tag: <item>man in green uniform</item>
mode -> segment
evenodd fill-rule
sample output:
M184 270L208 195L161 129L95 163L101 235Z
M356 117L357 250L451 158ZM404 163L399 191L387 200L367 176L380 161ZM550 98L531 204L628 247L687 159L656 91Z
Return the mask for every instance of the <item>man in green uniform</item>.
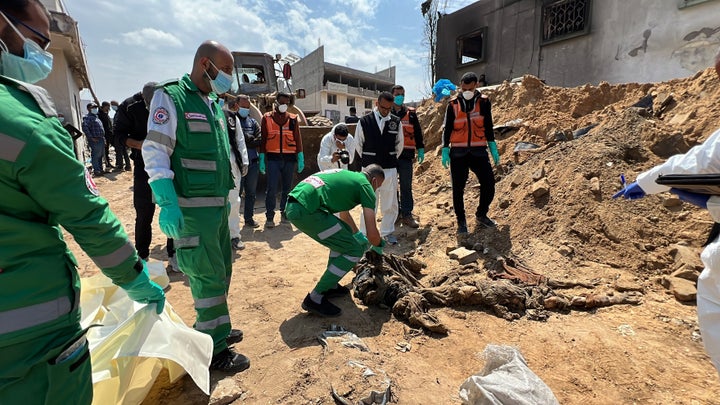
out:
M158 314L162 311L165 297L161 288L149 280L147 270L117 219L99 194L89 174L74 155L72 140L63 127L45 90L30 84L46 78L52 67L52 55L45 51L50 42L49 13L39 0L3 0L0 4L0 197L0 354L0 403L86 404L92 401L92 384L88 345L81 328L79 308L80 284L76 261L63 239L60 224L69 232L83 249L112 281L126 290L131 299L140 302L155 302Z
M324 171L308 177L297 185L290 193L286 210L287 218L300 230L312 238L330 249L327 268L315 287L306 297L301 305L304 310L323 316L339 316L342 310L327 300L328 297L345 295L349 293L349 289L337 283L354 267L371 243L374 251L381 254L384 243L376 226L375 211L376 198L375 191L384 182L384 170L378 165L372 164L365 167L361 173L338 169ZM362 208L368 237L359 231L349 212L359 204Z
M234 65L233 57L227 48L215 41L205 41L196 51L192 72L178 79L161 83L154 94L149 108L148 135L142 146L142 153L151 188L156 201L161 208L159 219L160 228L169 237L174 239L178 264L188 278L196 312L195 329L211 336L215 344L210 368L228 372L240 372L250 367L249 358L228 348L228 344L242 340L242 331L231 329L227 298L232 272L232 256L228 223L229 208L228 194L234 185L231 170L228 139L225 116L217 102L218 95L230 90Z

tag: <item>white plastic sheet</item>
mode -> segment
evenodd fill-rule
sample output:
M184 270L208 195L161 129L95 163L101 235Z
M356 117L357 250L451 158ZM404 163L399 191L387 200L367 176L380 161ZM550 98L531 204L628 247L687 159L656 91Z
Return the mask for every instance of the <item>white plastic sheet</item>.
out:
M525 360L519 350L511 346L488 345L482 353L486 361L485 366L481 372L470 377L461 385L459 394L464 404L481 405L560 405L548 386L535 374L529 369Z
M186 326L167 300L163 313L158 315L154 304L139 304L129 299L126 293L101 274L82 279L81 304L83 328L98 324L103 325L90 328L87 335L91 353L94 396L92 404L140 404L150 390L157 376L163 368L168 369L170 381L174 382L187 372L202 391L210 395L209 366L213 349L213 342L211 337ZM169 279L161 262L150 262L148 266L151 278L163 287L167 286Z

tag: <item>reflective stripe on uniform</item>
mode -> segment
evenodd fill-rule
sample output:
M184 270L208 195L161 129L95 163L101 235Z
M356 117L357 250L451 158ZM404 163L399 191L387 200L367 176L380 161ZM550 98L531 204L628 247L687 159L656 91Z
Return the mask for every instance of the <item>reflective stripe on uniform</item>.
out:
M194 325L194 329L199 331L208 330L212 330L223 324L230 324L230 319L229 315L223 315L219 317L212 320L207 321L203 322L198 322Z
M211 171L217 171L217 164L215 161L201 160L191 159L187 159L181 158L181 166L188 169L200 170Z
M338 232L342 229L341 225L337 222L336 224L329 228L319 233L318 234L318 238L322 240L326 239L331 236Z
M328 255L332 258L340 257L341 253L333 251L330 251L330 255Z
M220 207L225 206L227 202L225 197L196 197L190 198L178 197L178 206L188 208L211 207Z
M0 133L0 159L11 162L15 162L20 153L26 144L26 142L9 136L4 134Z
M327 271L339 277L344 277L347 273L347 271L344 271L333 264L332 263L329 267L328 265Z
M356 257L347 255L343 255L344 258L351 262L356 263L360 260L360 257Z
M66 295L53 300L42 303L6 311L0 313L0 334L9 333L39 325L55 320L70 313L72 308L70 300Z
M91 258L99 268L109 268L114 267L119 265L135 253L135 249L132 243L128 241L127 243L115 251L109 254L102 256L96 256Z
M374 156L376 156L376 153L374 152L369 152L363 151L363 155Z
M167 135L158 131L150 130L147 135L146 139L160 144L169 148L174 149L175 147L175 139L174 139Z
M189 237L185 237L177 239L174 240L174 244L175 248L182 248L195 247L199 246L199 236L193 236Z
M189 121L188 123L189 131L192 132L203 132L208 133L212 132L210 123L206 122Z
M213 297L208 298L194 299L194 306L199 309L204 308L210 308L221 304L226 302L226 295L219 296Z

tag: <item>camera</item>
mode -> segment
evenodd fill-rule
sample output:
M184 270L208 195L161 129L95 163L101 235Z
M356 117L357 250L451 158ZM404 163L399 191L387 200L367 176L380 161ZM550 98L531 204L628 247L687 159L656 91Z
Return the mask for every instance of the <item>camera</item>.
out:
M338 152L340 159L341 162L346 165L349 164L350 159L350 155L347 149L340 149L342 150L338 150Z

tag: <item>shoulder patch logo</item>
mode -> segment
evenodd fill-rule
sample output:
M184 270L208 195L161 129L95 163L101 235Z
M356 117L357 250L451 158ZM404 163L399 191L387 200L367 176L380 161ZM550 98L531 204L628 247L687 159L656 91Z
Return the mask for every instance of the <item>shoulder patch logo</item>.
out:
M91 193L96 196L99 196L100 194L98 189L92 178L91 174L87 168L85 168L85 178L86 186Z
M161 125L167 123L169 119L169 114L166 108L162 107L157 107L153 113L153 117L152 119L155 124L157 124Z

